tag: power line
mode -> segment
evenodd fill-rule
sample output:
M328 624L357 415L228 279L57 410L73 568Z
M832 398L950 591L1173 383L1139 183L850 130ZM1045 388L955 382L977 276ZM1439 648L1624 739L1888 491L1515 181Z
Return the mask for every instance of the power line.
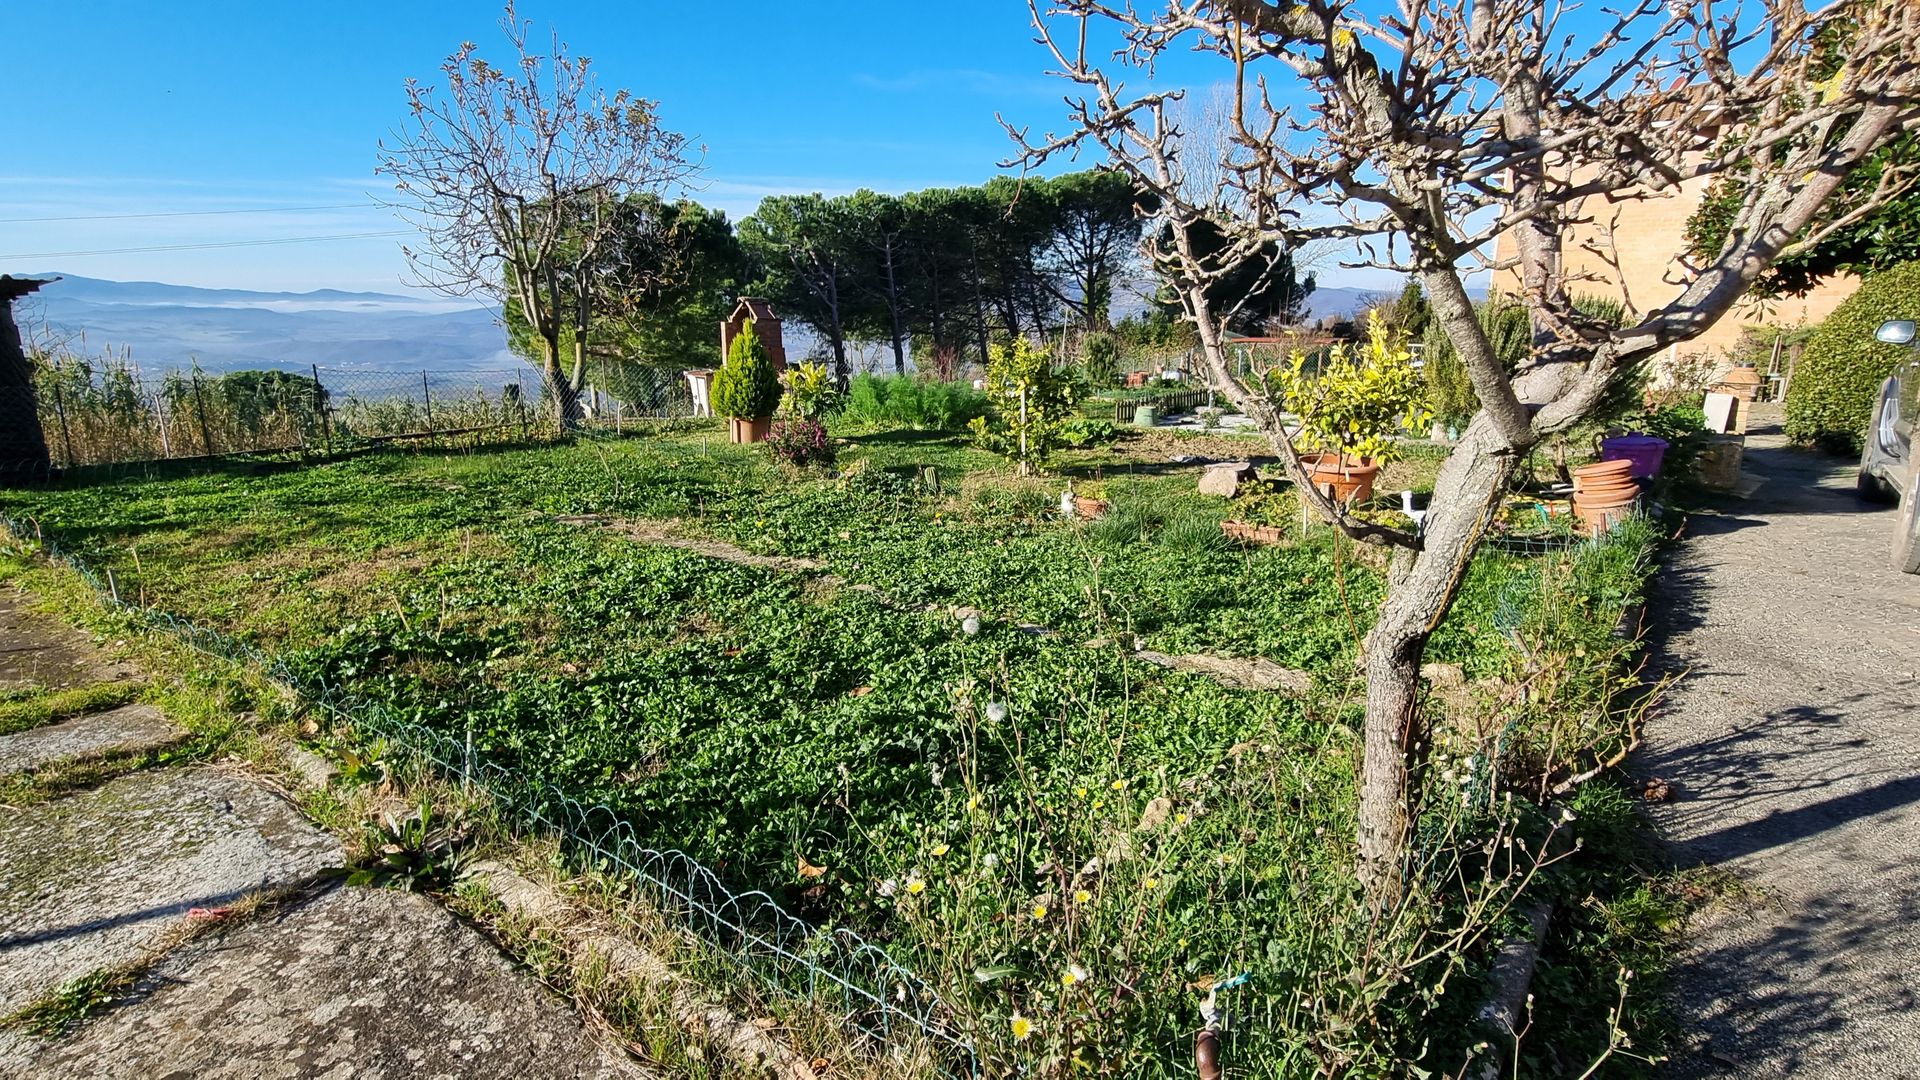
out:
M368 208L378 204L362 202L350 204L334 204L313 206L233 209L197 211L139 213L131 214L84 215L11 218L0 218L0 223L29 223L117 220L262 213L272 213L339 209Z
M404 229L364 233L188 244L179 244L77 251L3 254L0 259L46 259L91 256L264 246L326 241L349 240L414 235L416 231Z

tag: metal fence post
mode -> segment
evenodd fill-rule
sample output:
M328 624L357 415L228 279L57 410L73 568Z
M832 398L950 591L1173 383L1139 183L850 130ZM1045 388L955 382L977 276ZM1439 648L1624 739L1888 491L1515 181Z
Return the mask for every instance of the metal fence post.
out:
M154 411L158 422L163 458L172 458L169 422L169 415L165 407L164 399L161 391L155 390L153 394Z
M197 412L202 438L203 451L205 455L212 456L214 452L207 418L201 377L197 370L193 376L193 385Z
M429 381L427 372L423 370L421 374L423 390L423 397L427 430L429 434L434 433L435 429L432 412Z
M314 386L316 406L321 421L324 444L324 453L329 457L332 452L332 443L330 417L326 391L320 381L316 365L310 365Z

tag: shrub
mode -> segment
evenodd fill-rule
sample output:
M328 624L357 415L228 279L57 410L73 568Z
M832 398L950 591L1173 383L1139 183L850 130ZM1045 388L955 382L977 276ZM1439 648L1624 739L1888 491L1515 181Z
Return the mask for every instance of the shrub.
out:
M830 378L826 365L818 362L804 362L790 368L780 378L789 408L795 416L803 420L816 421L831 411L838 404L838 393Z
M1369 319L1367 340L1361 345L1337 344L1317 372L1310 371L1306 353L1296 351L1291 364L1273 372L1287 410L1301 417L1301 430L1296 440L1303 450L1316 450L1384 463L1398 458L1400 450L1395 437L1402 428L1418 428L1429 419L1419 373L1411 364L1411 354L1391 334L1377 312Z
M813 464L831 464L835 457L835 452L824 425L812 419L777 420L771 427L767 443L768 449L775 459L797 467Z
M1081 368L1083 377L1089 386L1096 389L1112 386L1119 381L1122 356L1119 343L1111 333L1088 333L1082 340Z
M962 427L988 410L985 397L964 383L925 380L911 376L880 377L861 373L853 378L841 415L844 420L881 427L903 426L946 430Z
M995 409L992 417L978 417L969 425L980 447L1007 457L1024 476L1033 472L1061 442L1064 422L1072 416L1073 393L1070 381L1055 368L1051 355L1022 337L1017 337L1010 343L992 347L986 381L987 391Z
M1118 427L1110 420L1076 417L1065 420L1060 426L1060 437L1063 444L1076 448L1084 448L1113 442L1118 436Z
M711 394L713 409L721 415L739 419L752 419L771 416L780 399L781 386L770 359L752 326L748 325L733 339L724 362L714 376Z
M1785 431L1793 441L1842 452L1858 452L1880 384L1909 352L1906 347L1877 342L1873 335L1883 320L1920 316L1920 262L1908 262L1872 275L1813 332L1792 377L1785 404Z

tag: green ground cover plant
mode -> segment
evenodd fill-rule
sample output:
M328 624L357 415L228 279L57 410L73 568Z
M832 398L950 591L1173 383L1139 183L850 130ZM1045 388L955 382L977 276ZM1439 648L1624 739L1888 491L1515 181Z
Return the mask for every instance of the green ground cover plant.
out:
M843 443L840 475L785 472L755 448L724 446L709 426L633 438L461 455L387 453L270 474L188 469L0 496L4 509L115 576L120 591L283 656L304 682L472 739L477 753L618 811L649 845L686 849L738 885L765 888L806 918L854 925L939 986L994 1074L1180 1075L1206 985L1246 975L1223 995L1234 1061L1271 1075L1404 1075L1408 1065L1452 1072L1478 1039L1470 1019L1483 955L1522 883L1559 872L1578 831L1488 778L1510 764L1548 782L1584 765L1515 735L1486 742L1478 787L1435 776L1420 850L1428 868L1392 919L1370 922L1350 873L1357 699L1352 656L1383 583L1362 552L1318 529L1285 546L1245 550L1219 537L1230 504L1194 494L1191 474L1124 465L1140 440L1056 455L1059 470L1097 473L1112 514L1095 524L1060 519L1057 478L1017 478L995 457L943 432L887 431ZM1555 711L1562 698L1594 700L1635 646L1612 631L1645 582L1650 529L1557 561L1483 556L1431 654L1494 686L1531 685L1527 718L1574 724L1604 745L1607 710ZM1314 676L1308 695L1247 692L1135 659L1131 648L1263 657ZM733 545L750 553L819 560L817 573L758 567L647 539L658 534ZM1608 937L1588 935L1570 994L1607 985ZM1558 1022L1604 1049L1596 1018L1569 1007ZM976 634L950 611L958 606L987 613ZM1463 762L1483 747L1462 736Z

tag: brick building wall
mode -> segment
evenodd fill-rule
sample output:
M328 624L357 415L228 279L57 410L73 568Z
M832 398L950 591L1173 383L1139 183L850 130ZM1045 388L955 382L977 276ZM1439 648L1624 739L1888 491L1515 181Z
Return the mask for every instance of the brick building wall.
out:
M1683 287L1678 258L1685 244L1686 223L1702 199L1708 180L1691 180L1673 195L1633 200L1587 199L1577 216L1589 219L1571 228L1561 257L1571 292L1628 299L1641 311L1653 310L1675 300ZM1748 327L1813 325L1824 318L1857 288L1859 279L1848 276L1829 280L1805 296L1765 300L1749 297L1740 302L1702 335L1668 350L1672 359L1700 354L1722 362ZM1520 279L1514 270L1500 270L1494 278L1495 291L1518 292ZM1501 237L1496 251L1503 261L1513 253L1507 235Z

